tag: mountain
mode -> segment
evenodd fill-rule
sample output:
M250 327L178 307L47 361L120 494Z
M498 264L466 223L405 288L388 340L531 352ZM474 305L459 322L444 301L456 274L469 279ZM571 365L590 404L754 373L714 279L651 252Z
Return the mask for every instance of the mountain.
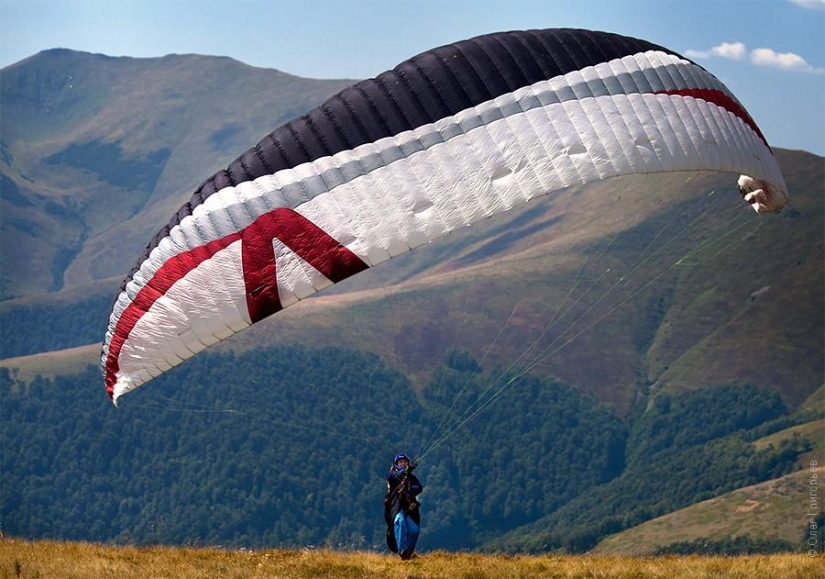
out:
M745 487L764 484L774 492L807 453L822 453L811 441L821 432L823 373L823 232L825 167L822 158L800 151L776 151L791 194L791 205L779 215L756 216L741 200L731 174L687 173L628 176L561 191L366 271L227 340L125 398L119 411L109 407L95 366L114 291L148 240L204 179L277 125L315 105L351 81L316 81L250 67L229 59L191 55L131 60L54 49L0 70L2 108L0 317L3 477L10 482L0 496L4 531L29 536L148 542L206 541L222 544L380 544L382 529L370 519L385 457L400 447L433 449L422 463L428 511L425 545L455 548L587 550L606 537ZM757 442L764 437L806 423L805 437L769 447ZM329 464L347 463L341 488L318 483ZM677 493L665 485L667 477L686 479Z
M45 51L0 71L0 97L4 110L0 120L3 221L3 267L0 284L3 299L82 286L92 281L121 276L130 267L149 239L205 177L226 166L233 157L277 126L314 106L353 81L304 79L273 70L254 68L228 58L182 55L145 59L119 58L60 49Z

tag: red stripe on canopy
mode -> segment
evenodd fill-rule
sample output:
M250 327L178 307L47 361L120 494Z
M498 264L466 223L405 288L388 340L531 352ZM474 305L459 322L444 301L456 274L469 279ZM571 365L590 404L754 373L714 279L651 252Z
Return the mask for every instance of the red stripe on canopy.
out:
M742 106L727 94L719 90L700 88L694 88L690 89L680 89L657 92L656 94L676 95L686 97L690 97L712 103L727 110L737 116L751 128L759 137L769 150L771 150L766 139L752 118Z
M258 217L252 224L240 231L169 258L140 291L118 319L109 347L106 365L106 387L109 397L113 398L121 350L138 322L163 295L190 272L240 238L246 300L251 322L255 323L282 309L277 287L277 276L273 240L277 239L334 283L367 269L368 265L355 254L307 218L289 208L278 208Z

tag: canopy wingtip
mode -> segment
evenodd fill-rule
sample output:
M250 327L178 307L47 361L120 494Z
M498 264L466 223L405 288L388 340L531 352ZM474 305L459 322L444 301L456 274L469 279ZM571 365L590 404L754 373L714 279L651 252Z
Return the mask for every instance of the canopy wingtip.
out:
M788 195L782 186L775 185L763 180L753 178L746 175L741 175L738 180L738 186L743 197L753 208L757 213L775 213L779 212L784 208L788 201Z

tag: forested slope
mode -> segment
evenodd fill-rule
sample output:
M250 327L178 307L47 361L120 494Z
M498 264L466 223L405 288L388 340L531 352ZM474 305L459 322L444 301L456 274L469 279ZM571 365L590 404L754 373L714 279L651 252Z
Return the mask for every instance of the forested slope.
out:
M690 503L789 472L809 445L805 440L756 451L748 440L754 430L792 419L776 392L740 385L720 386L666 400L629 428L608 407L566 385L525 375L512 382L488 407L462 426L461 422L513 376L494 369L483 370L466 352L453 352L419 397L401 373L387 368L375 355L342 349L310 350L292 347L233 354L204 354L125 400L116 410L100 392L98 371L92 367L84 374L21 383L7 369L2 371L3 532L14 536L123 542L260 546L321 544L352 547L380 546L383 536L381 501L386 463L398 451L422 455L419 475L425 484L423 549L499 547L509 550L588 549L603 536ZM525 536L523 529L501 543L494 538L533 522L540 524Z

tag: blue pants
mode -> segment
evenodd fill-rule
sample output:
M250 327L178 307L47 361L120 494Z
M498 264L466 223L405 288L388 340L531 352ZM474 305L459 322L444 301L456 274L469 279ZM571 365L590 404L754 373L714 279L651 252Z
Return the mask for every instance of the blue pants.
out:
M394 530L398 552L400 553L406 550L410 552L414 551L419 535L420 529L417 523L403 510L396 515L394 522Z

